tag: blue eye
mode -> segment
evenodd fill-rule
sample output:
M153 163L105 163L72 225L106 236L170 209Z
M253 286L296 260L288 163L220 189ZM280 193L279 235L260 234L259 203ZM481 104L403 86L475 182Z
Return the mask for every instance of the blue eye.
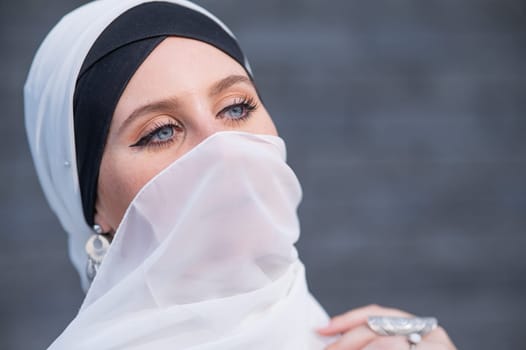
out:
M142 137L135 143L129 146L132 147L139 147L158 146L167 144L175 140L176 136L176 132L180 129L182 132L182 126L170 123L169 124L161 125L156 126L155 129L150 132L146 135Z
M162 127L155 130L153 135L151 141L155 141L156 140L162 142L167 140L173 137L174 133L174 131L173 126L169 125L166 125Z
M248 109L243 105L239 104L237 105L231 106L228 111L225 112L233 119L240 119L244 117L246 113L246 109Z
M257 107L257 105L253 98L244 98L241 100L235 101L233 105L228 106L219 112L217 116L219 118L226 118L234 121L238 121L243 120L249 117L252 111L254 111Z

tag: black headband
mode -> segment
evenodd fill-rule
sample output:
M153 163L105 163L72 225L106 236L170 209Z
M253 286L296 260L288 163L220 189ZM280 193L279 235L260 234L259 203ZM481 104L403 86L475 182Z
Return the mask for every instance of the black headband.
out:
M127 84L135 72L157 45L168 36L180 36L199 40L211 44L232 57L251 75L244 56L236 40L215 21L201 12L176 4L165 2L149 2L133 7L114 20L101 34L92 46L83 63L77 81L74 97L74 121L77 165L84 215L87 222L91 227L94 223L94 216L99 170L106 141L115 107Z

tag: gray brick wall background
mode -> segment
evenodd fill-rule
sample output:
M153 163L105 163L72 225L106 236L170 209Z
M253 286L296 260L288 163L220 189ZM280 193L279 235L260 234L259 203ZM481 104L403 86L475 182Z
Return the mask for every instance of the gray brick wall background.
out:
M522 326L526 320L526 136L526 2L518 0L350 1L198 0L232 27L251 61L262 96L288 146L289 161L303 184L304 200L300 210L303 230L299 248L307 267L310 288L332 315L370 302L399 307L421 315L436 315L461 349L524 349L526 341ZM23 129L22 88L34 51L49 29L62 15L86 1L56 0L0 1L0 103L2 114L0 133L0 228L0 349L44 349L73 317L83 297L67 257L65 236L45 202L33 169Z

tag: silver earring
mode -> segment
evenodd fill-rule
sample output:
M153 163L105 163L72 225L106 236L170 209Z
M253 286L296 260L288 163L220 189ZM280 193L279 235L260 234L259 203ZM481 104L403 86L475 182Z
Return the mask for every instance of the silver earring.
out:
M103 235L103 231L100 225L95 224L93 227L95 234L91 235L89 239L87 240L85 248L88 258L87 266L86 271L87 277L90 283L92 282L96 275L99 267L108 249L109 249L110 243L107 238Z

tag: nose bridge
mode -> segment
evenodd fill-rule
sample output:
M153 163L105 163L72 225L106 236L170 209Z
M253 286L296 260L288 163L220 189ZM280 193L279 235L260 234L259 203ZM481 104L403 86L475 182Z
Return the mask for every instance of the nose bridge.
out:
M219 118L217 118L209 108L206 108L206 104L202 104L200 107L195 110L195 117L193 118L192 129L190 132L192 133L191 137L193 146L197 145L212 135L218 132L229 130L232 130Z
M194 130L197 143L201 142L215 133L223 130L220 123L218 121L210 112L206 112L199 116L196 126L195 124L195 130Z

